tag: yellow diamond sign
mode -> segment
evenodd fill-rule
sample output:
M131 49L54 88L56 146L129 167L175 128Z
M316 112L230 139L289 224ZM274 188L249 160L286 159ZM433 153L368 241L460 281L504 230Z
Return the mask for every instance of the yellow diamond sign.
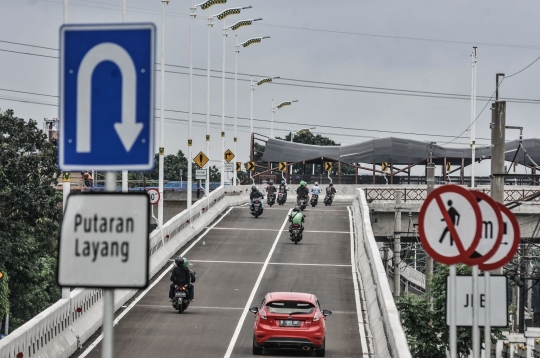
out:
M202 151L198 153L194 159L193 157L194 162L201 168L202 168L208 163L209 159Z
M228 149L227 150L224 154L224 159L228 162L226 163L230 163L235 157L234 153Z

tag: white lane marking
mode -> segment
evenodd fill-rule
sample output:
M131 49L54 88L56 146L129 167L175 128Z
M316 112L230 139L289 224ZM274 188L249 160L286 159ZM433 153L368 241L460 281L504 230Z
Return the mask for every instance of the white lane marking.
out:
M168 274L170 269L174 268L174 264L171 264L165 271L137 297L134 300L113 322L113 326L117 325L120 320L152 289L162 278ZM180 256L185 256L186 253L200 240L216 225L233 209L231 207L210 227L182 253ZM103 338L103 334L100 334L98 338L78 357L80 358L84 358L100 343Z
M299 266L318 266L339 267L351 267L351 264L322 264L300 263L279 263L267 263L270 265L276 265ZM266 262L261 262L239 261L229 261L207 260L190 260L190 262L197 263L220 263L243 264L258 264L262 265Z
M354 246L354 237L353 220L352 213L350 207L347 207L349 214L350 231L351 249L351 260L353 281L355 298L357 313L358 322L358 326L363 356L369 356L369 354L365 332L364 327L363 315L362 315L358 282L356 262Z
M197 309L203 309L224 310L243 310L243 308L241 307L222 307L202 306L196 306L193 304L190 305L190 310ZM146 307L165 308L171 308L171 305L145 305L141 304L137 306L140 307Z
M268 265L271 257L275 249L283 231L285 226L288 222L288 217L292 209L288 213L272 246L267 257L255 284L249 297L244 308L244 310L239 320L227 350L223 358L230 358L243 324L247 315L250 305L253 300L260 283Z
M224 263L243 264L259 264L261 265L265 263L263 262L258 262L240 261L226 261L208 260L190 260L190 262L199 263Z
M242 228L220 227L216 227L213 229L218 230L227 230L248 231L268 231L277 232L280 230L276 229L256 228ZM349 235L351 233L348 231L320 231L308 230L304 230L304 233L318 233L339 234L345 234Z
M300 263L270 263L270 265L281 265L300 266L316 266L335 267L351 267L351 265L347 264L318 264Z

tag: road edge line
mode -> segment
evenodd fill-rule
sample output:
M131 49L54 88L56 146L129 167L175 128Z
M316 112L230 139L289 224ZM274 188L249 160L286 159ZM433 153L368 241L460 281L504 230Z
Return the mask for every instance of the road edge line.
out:
M350 232L351 248L351 260L353 280L355 298L357 318L358 318L358 325L363 356L369 356L369 351L366 337L363 317L361 309L360 296L358 281L358 278L356 262L354 246L354 233L352 212L351 211L350 206L348 206Z
M272 246L266 259L259 275L246 304L243 312L239 320L228 347L226 352L223 358L230 358L248 312L249 306L253 300L260 283L275 249L284 229L284 228L288 221L288 218L290 214L292 209L289 210L280 230Z
M137 297L134 300L125 310L120 313L113 323L113 327L118 324L118 322L155 286L165 275L169 273L169 270L173 268L175 264L173 263ZM182 252L180 256L185 256L186 253L200 240L231 211L234 207L230 207L222 216L190 245L187 249ZM78 356L78 358L84 358L100 343L103 338L103 333L101 333L91 345L87 347L85 351Z

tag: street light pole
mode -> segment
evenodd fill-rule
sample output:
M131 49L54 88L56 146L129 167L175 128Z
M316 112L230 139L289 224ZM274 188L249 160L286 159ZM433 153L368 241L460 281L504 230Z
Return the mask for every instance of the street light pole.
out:
M210 10L208 10L208 24L207 47L207 104L206 127L206 154L210 157L210 49L211 29L213 26L213 17L210 16ZM205 197L209 197L210 175L210 171L209 166L206 170Z
M126 0L122 0L122 20L123 24L125 22L126 12Z
M123 170L122 173L122 192L128 192L128 170ZM122 0L122 23L126 22L125 21L126 11L126 0Z
M237 154L237 121L238 99L238 93L237 89L238 89L237 83L238 65L238 58L239 48L237 35L235 35L235 102L234 125L234 152L236 156ZM234 172L233 185L234 186L236 186L236 172ZM252 82L252 77L251 80Z
M272 114L271 119L271 134L270 136L271 138L275 137L273 135L273 125L275 109L274 104L274 100L272 97L272 103L271 110Z
M65 25L68 21L68 12L69 0L64 0L63 9L63 21Z
M158 189L161 197L163 198L164 170L164 125L165 121L164 117L165 107L165 5L168 5L169 0L162 0L162 36L161 43L162 46L161 51L161 90L160 97L161 95L160 112L160 135L159 160ZM163 227L163 200L160 200L158 204L158 224L161 231Z
M251 76L251 118L250 116L251 122L250 120L251 135L253 135L253 96L255 88L255 84L253 81L253 76ZM281 77L271 77L267 78L264 78L256 82L257 86L259 86L265 83L271 82L275 79L279 79ZM272 122L271 137L273 137L273 120Z
M470 171L471 177L471 188L475 188L475 137L476 103L476 68L477 60L476 51L477 47L475 46L473 51L471 55L472 79L471 88L471 126L470 130L471 142L471 167Z

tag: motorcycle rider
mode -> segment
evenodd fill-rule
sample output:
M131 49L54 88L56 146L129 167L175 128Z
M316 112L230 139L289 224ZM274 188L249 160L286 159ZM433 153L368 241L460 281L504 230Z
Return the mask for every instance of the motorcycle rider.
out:
M253 200L256 199L260 198L261 209L264 209L263 204L264 195L258 190L257 186L253 185L251 188L250 199L250 209L253 210Z
M170 278L172 282L170 286L169 295L169 302L172 302L172 300L175 296L175 289L178 285L178 287L186 287L188 291L188 299L192 302L194 302L194 286L191 282L191 274L189 269L187 265L187 260L180 256L178 256L175 260L176 267L172 270Z
M313 187L311 189L311 193L317 196L317 201L319 196L322 191L319 187L318 184L318 182L315 182Z
M306 199L309 194L309 190L306 185L308 184L306 182L302 180L300 183L300 185L297 189L297 205L299 205L299 200L302 198Z
M265 189L268 194L271 194L276 193L277 190L275 186L274 185L272 180L271 179L268 183L268 185Z
M282 179L279 188L279 192L282 192L285 200L287 199L287 195L288 189L285 179Z
M293 210L289 216L289 222L291 223L289 227L289 232L292 232L293 225L296 224L300 225L300 230L302 231L304 230L303 225L305 216L300 210L299 206L295 206Z
M332 201L336 193L336 189L333 187L333 183L329 183L329 184L326 188L326 194L332 196Z

